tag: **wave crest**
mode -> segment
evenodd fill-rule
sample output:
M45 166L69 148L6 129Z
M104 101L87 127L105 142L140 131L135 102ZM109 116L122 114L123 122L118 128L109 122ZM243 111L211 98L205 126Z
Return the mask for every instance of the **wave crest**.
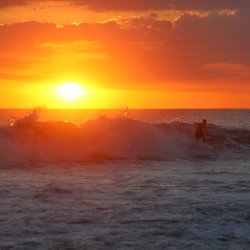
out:
M152 124L141 121L123 117L109 118L105 116L100 116L94 119L88 120L79 125L72 122L59 121L55 122L49 121L43 122L38 120L41 109L36 109L31 114L19 119L14 120L7 126L0 128L0 148L1 166L33 163L75 161L82 162L107 159L152 159L163 160L180 158L185 159L191 159L199 157L211 158L220 156L226 150L244 149L249 151L250 137L250 131L238 129L226 129L209 123L208 128L207 143L197 142L194 136L194 132L195 128L193 124L182 123L178 121L164 124Z

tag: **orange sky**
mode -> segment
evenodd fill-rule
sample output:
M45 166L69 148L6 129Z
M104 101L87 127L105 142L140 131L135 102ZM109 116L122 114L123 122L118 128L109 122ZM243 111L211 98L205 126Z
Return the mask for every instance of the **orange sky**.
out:
M243 0L220 0L216 1L178 0L128 0L123 2L115 0L53 0L47 1L31 0L1 0L0 5L0 108L30 108L41 106L52 108L122 108L126 106L133 108L250 108L250 3ZM77 82L88 91L78 100L69 102L61 98L56 91L57 86L66 82Z

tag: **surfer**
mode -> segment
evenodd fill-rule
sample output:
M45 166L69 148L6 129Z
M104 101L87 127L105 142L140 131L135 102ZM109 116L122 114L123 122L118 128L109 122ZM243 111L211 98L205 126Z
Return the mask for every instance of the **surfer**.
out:
M205 141L205 135L207 122L204 118L202 122L203 123L195 123L196 127L197 126L196 128L195 135L198 142L201 137L204 143Z
M124 112L124 114L123 114L125 119L128 119L129 117L129 109L126 105Z

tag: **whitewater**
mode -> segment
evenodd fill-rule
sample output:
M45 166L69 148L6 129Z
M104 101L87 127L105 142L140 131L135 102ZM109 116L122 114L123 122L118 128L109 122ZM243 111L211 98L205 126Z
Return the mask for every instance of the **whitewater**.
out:
M85 116L77 114L78 119L64 119L63 114L55 111L42 118L40 108L14 116L11 111L2 111L0 122L0 249L249 249L250 245L250 125L250 110L131 110L129 115L120 113L111 114L108 110ZM208 118L206 142L197 141L194 135L195 127L194 123Z

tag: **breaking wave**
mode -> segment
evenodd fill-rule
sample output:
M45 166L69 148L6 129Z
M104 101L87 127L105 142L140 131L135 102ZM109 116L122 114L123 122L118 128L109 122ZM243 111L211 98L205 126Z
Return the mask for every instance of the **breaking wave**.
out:
M250 131L245 129L236 129L224 128L208 123L206 143L196 141L194 134L195 128L193 124L184 123L177 121L169 123L153 124L124 117L109 118L105 116L101 116L85 121L81 124L77 124L73 122L59 121L39 121L39 110L36 109L30 114L19 119L11 119L8 126L4 126L0 127L0 149L1 167L12 165L42 163L73 162L84 162L100 160L129 159L158 160L179 159L211 159L228 156L232 156L232 152L237 153L245 152L249 155L250 143Z

